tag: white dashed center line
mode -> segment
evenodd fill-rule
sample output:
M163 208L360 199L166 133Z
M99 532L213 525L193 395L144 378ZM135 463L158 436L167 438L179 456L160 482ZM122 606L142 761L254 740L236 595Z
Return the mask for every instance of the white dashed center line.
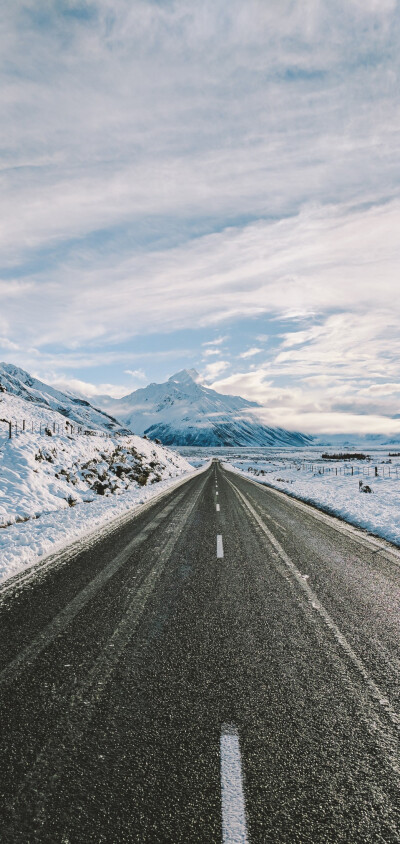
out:
M223 544L222 535L217 535L217 558L222 558L224 557Z
M224 724L222 728L220 742L221 786L222 810L222 828L224 844L248 844L249 840L247 833L244 795L241 765L241 757L238 732L235 726Z
M220 506L218 502L216 505L216 511L219 512L220 512Z

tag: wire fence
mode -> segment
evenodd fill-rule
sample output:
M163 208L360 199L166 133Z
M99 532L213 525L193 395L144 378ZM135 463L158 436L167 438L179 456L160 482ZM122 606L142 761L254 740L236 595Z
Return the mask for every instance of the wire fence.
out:
M10 420L4 418L0 420L0 436L3 441L14 437L22 433L32 433L48 436L67 435L71 436L76 435L93 436L112 437L111 433L99 430L94 430L67 420L64 424L53 421L49 422L48 421L36 422L23 419L19 420L14 419Z
M276 467L272 470L267 471L281 471L289 469L293 469L300 471L308 472L315 475L340 476L359 476L372 478L375 477L400 477L400 466L388 464L372 465L355 465L347 465L330 467L315 463L302 462L304 463L286 463L280 467ZM263 470L256 469L255 472L262 475L268 473Z

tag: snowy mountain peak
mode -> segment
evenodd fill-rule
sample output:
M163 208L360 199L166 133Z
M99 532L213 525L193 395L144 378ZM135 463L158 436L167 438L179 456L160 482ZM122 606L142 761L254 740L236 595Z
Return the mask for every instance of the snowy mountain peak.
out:
M223 395L201 383L200 375L193 369L184 369L169 378L167 382L160 384L153 383L118 400L107 397L98 397L98 402L106 411L111 412L133 432L141 435L145 434L152 439L157 439L167 445L231 446L264 445L303 445L311 440L302 434L265 426L254 414L254 408L260 408L258 404L238 396Z
M193 383L200 383L201 381L199 373L194 369L184 369L168 378L169 382L173 382L179 384L184 384L189 385Z

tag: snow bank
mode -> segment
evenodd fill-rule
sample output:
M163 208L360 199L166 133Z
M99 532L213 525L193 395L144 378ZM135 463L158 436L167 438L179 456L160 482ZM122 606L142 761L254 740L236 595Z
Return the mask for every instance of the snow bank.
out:
M120 496L95 501L91 504L81 504L66 511L57 511L22 524L15 524L0 532L0 581L3 581L51 554L61 550L76 540L85 538L92 532L109 526L119 517L132 512L146 502L176 483L176 478L170 478L153 486L140 489L132 489Z

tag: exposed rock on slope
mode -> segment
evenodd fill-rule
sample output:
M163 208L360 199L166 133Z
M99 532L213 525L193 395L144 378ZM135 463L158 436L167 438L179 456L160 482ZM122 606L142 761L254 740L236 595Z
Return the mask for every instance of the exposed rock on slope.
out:
M0 527L24 521L81 504L98 500L105 501L133 493L153 484L177 477L193 470L186 460L169 449L134 435L124 436L118 435L105 436L100 432L94 432L92 436L60 434L52 435L50 426L48 436L42 426L42 434L38 433L39 427L35 421L33 434L28 423L26 432L20 430L8 440L8 426L0 422ZM0 412L12 403L13 409L26 416L29 423L33 417L28 416L29 410L40 415L43 411L32 404L28 408L24 407L27 403L18 397L1 394ZM52 415L55 420L62 418L54 411ZM47 410L47 417L53 412Z

